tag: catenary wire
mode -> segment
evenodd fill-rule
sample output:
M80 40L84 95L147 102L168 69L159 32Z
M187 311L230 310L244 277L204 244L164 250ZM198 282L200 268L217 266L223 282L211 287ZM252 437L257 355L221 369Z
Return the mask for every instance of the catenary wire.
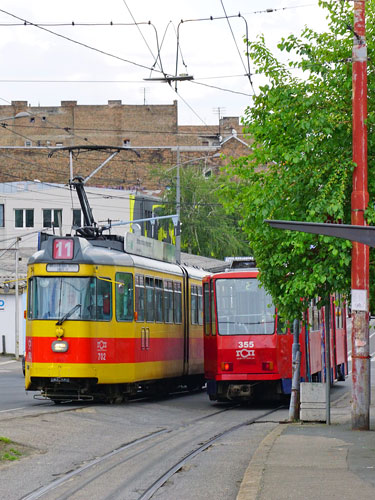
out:
M7 11L0 9L0 12L20 20L24 22L25 24L30 25L47 32L53 35L71 42L88 49L102 54L129 64L146 69L150 70L150 67L121 57L102 50L91 46L87 44L73 39L64 35L58 33L42 26L31 22ZM160 72L159 70L153 69L156 71Z

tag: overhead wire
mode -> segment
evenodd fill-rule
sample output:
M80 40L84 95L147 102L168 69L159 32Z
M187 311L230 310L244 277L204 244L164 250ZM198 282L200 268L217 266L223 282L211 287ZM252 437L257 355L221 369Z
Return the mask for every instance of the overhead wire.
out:
M156 58L151 49L137 22L136 21L126 1L127 0L123 0L123 2L129 13L140 34L148 49L151 55L155 60L153 67L156 65L158 60L159 60L159 67L161 72L165 75L165 73L162 66L162 62L160 56L160 51L159 47L157 31L155 27L155 26L150 23L154 28L156 36L157 41L158 51Z
M146 69L151 69L150 67L121 57L91 46L87 44L73 39L64 35L58 33L42 26L22 18L3 9L0 9L0 12L20 20L24 22L25 24L33 26L39 29L70 42L107 56L135 66L140 67ZM159 70L154 69L158 72Z
M90 27L105 27L128 26L133 26L136 24L148 24L148 22L131 23L123 22L115 22L113 21L97 23L99 22L83 22L71 21L69 22L40 22L34 23L39 26L44 27ZM266 8L266 9L248 12L244 12L243 15L260 14L267 14L275 12L289 10L298 8L315 7L318 2L313 3L290 6L281 7L275 8ZM1 23L0 21L0 26L4 27L8 27L27 26L33 24L26 21L20 20L23 22L15 23Z
M250 67L246 69L245 63L244 65L243 59L238 46L231 24L224 5L223 0L220 0L221 5L223 9L228 25L239 56L242 64L246 73L247 70L248 72L249 78L250 76ZM250 77L250 81L253 92L254 92L254 90ZM248 41L248 37L247 35L247 39Z

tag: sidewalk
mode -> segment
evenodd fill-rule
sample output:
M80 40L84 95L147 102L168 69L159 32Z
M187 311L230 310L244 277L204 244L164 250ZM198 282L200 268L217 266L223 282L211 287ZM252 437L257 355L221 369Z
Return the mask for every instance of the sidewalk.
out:
M375 500L375 402L372 401L370 413L370 431L351 431L351 389L331 404L331 425L317 423L279 424L261 443L254 455L243 478L237 500L314 500L327 499L354 500ZM375 394L375 387L372 387L372 394Z

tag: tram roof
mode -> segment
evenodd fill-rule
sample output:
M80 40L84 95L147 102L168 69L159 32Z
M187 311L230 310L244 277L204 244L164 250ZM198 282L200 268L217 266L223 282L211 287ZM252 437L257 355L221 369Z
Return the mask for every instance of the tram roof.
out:
M113 242L113 249L109 240L104 247L104 245L95 240L89 240L79 237L72 237L75 243L74 256L73 260L61 260L62 263L75 263L95 265L102 265L132 267L139 268L151 271L163 272L181 276L183 271L180 265L153 259L132 254L119 250L119 246ZM44 241L42 248L31 256L28 263L30 264L41 263L56 263L57 261L53 257L53 240L60 238L53 236ZM184 265L191 277L201 278L209 273L207 271Z

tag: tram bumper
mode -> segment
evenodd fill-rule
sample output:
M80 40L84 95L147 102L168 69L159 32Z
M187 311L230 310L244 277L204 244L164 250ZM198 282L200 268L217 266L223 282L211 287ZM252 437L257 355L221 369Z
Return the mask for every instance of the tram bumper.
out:
M252 386L249 384L244 384L240 383L242 384L229 384L228 388L227 389L227 395L228 399L249 398L252 394Z
M208 395L211 400L248 400L253 394L256 383L252 382L245 382L240 381L236 382L209 380L207 383L207 391Z

